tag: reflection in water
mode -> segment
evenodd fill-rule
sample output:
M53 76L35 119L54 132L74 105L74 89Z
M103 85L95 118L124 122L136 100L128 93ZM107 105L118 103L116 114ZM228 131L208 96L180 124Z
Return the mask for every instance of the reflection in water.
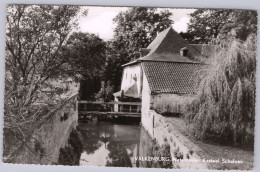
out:
M102 166L125 167L150 167L169 168L171 167L171 163L149 161L139 161L136 157L171 156L163 151L168 149L161 150L161 148L154 142L143 128L137 125L123 125L115 124L111 122L98 122L94 123L80 124L79 127L81 131L83 138L83 153L81 154L80 163L81 166ZM164 153L162 154L159 153L162 152Z
M89 154L85 151L81 154L80 165L81 166L86 166L84 165L91 166L105 166L107 162L107 159L109 152L105 147L105 144L102 145L102 146L93 153Z

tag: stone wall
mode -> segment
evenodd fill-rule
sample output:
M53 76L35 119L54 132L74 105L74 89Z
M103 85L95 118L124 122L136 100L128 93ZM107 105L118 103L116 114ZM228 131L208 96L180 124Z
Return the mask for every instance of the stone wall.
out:
M63 103L61 107L56 110L45 123L35 130L30 140L27 145L22 147L22 148L18 153L13 163L34 164L58 164L60 149L66 146L71 133L72 129L76 128L78 121L78 114L77 95L74 95Z
M150 110L149 115L143 116L142 117L142 124L145 123L146 125L143 125L143 126L151 136L153 140L154 138L158 143L161 146L167 142L170 146L171 156L173 159L173 164L174 168L189 169L210 169L211 165L208 163L200 162L196 162L197 160L201 160L204 158L199 155L200 154L198 153L203 151L197 146L186 136L174 127L174 123L169 123L165 120L168 119L159 114L152 110ZM178 159L184 160L188 161L178 162ZM149 123L152 125L147 125Z

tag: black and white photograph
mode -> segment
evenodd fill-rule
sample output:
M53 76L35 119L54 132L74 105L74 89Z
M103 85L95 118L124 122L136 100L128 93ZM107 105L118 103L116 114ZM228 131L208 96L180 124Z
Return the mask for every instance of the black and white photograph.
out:
M8 4L6 8L4 109L2 162L9 164L114 167L180 169L241 170L254 170L256 87L257 27L258 15L256 10L244 9L190 8L129 7L66 5L30 4Z

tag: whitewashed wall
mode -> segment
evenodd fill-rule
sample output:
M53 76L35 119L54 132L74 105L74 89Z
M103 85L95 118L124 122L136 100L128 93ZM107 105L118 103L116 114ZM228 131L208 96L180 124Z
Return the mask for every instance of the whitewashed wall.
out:
M135 82L133 78L134 78L135 75L137 79L136 83L137 82L138 95L140 95L141 89L141 67L139 62L138 64L134 65L132 65L124 67L123 72L122 80L121 85L121 90L124 90L128 88L133 85L134 81Z
M142 99L142 109L141 122L144 127L152 137L153 133L151 133L153 126L153 120L149 113L150 109L150 105L151 97L149 85L147 78L145 74L144 72L143 75L143 82Z

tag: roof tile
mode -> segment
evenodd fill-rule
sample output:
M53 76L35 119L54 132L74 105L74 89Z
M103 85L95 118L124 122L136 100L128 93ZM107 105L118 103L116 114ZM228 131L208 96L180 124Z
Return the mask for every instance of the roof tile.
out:
M142 62L142 66L147 77L150 89L152 93L168 93L185 94L194 93L195 80L195 77L194 73L202 67L202 65L200 64L186 63L180 63L158 62L149 62L145 61L147 62Z

